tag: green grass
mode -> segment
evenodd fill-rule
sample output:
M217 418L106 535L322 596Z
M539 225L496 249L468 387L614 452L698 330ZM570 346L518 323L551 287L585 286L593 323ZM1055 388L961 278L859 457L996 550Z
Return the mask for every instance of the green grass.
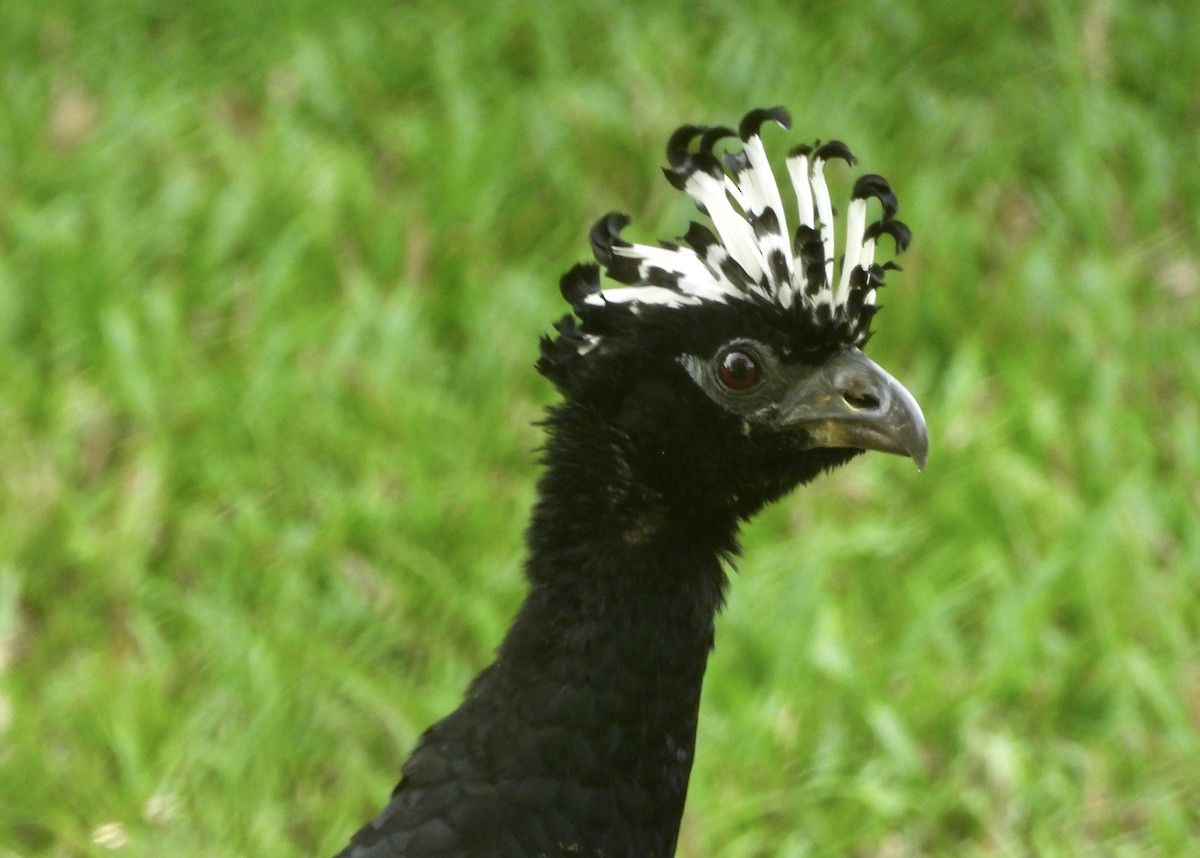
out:
M416 735L451 706L494 648L521 596L522 528L532 499L537 415L553 394L532 369L537 337L563 311L556 276L586 253L586 227L612 207L634 213L632 233L647 239L681 232L689 207L658 175L666 134L683 121L733 122L752 105L789 104L801 138L840 136L896 187L917 240L888 290L871 349L923 402L933 439L929 471L872 455L768 511L750 527L708 678L680 856L1185 855L1200 842L1200 177L1200 8L1184 3L825 3L800 16L794 4L585 2L559 11L525 3L81 3L4 4L0 32L0 798L0 856L329 854L382 804ZM798 137L768 136L777 152Z

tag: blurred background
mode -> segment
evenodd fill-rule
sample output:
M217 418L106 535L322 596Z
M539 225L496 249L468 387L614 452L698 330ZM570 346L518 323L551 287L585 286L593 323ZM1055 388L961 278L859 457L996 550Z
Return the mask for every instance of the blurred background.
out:
M801 140L840 138L895 187L916 240L886 292L870 351L922 401L933 441L928 472L873 454L770 509L749 527L706 685L697 757L679 851L680 856L1181 855L1200 849L1200 228L1200 7L1191 2L872 0L856 3L620 2L189 2L0 2L0 856L331 854L383 804L418 733L452 707L498 643L522 595L522 535L536 476L537 417L554 393L532 369L537 339L565 311L556 278L587 253L587 227L611 208L634 214L630 238L677 237L695 210L660 177L666 136L683 122L732 124L754 106L788 105L796 128L764 134L776 157ZM835 199L844 198L852 173L831 167Z

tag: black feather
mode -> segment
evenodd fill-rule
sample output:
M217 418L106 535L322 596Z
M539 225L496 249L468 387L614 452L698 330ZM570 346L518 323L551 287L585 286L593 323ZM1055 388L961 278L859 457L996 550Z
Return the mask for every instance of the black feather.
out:
M781 106L767 109L758 109L751 111L744 116L739 125L738 134L744 142L754 136L758 135L762 124L768 121L773 120L785 129L791 127L791 118L789 112Z
M881 176L874 174L865 174L856 181L852 194L852 199L867 199L873 197L879 200L882 206L884 219L890 219L898 212L898 201L888 182Z
M814 157L829 161L827 160L839 159L844 160L847 164L852 166L856 164L857 160L847 145L841 141L833 140L816 147Z
M894 241L896 254L905 251L909 246L911 239L911 230L903 222L888 219L876 222L868 226L865 232L866 238L877 239L882 235L890 235Z

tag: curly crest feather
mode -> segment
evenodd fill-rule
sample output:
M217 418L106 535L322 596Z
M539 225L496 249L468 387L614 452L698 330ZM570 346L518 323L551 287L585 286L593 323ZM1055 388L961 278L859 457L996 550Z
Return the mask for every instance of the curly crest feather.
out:
M631 243L620 235L631 219L616 211L603 216L591 230L590 239L596 264L578 264L561 279L561 290L580 321L568 317L559 323L557 339L544 339L539 368L553 379L557 365L593 350L605 336L621 330L647 306L675 308L707 302L752 301L770 304L784 313L802 314L804 325L832 329L845 344L860 346L870 337L870 322L878 308L874 299L887 271L898 268L894 261L876 263L877 242L882 235L892 237L896 255L910 242L910 229L895 217L899 204L886 179L876 174L864 174L855 181L845 220L845 234L840 265L836 265L835 215L824 173L826 163L834 159L857 163L849 148L838 140L794 147L786 158L786 167L795 198L796 229L790 233L784 203L761 138L761 127L770 120L787 130L792 122L784 107L749 111L737 128L683 125L668 140L666 176L673 186L688 193L713 226L692 222L679 242L661 241L657 246ZM719 157L714 150L719 141L739 137L743 148ZM868 224L869 201L878 201L878 217ZM601 284L600 269L615 285Z

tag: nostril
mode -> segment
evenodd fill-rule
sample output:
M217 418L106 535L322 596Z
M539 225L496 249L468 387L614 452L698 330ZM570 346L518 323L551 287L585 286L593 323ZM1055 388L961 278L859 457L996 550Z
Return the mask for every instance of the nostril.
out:
M857 410L874 410L879 408L881 404L879 398L871 393L847 390L842 392L843 398L847 405Z

